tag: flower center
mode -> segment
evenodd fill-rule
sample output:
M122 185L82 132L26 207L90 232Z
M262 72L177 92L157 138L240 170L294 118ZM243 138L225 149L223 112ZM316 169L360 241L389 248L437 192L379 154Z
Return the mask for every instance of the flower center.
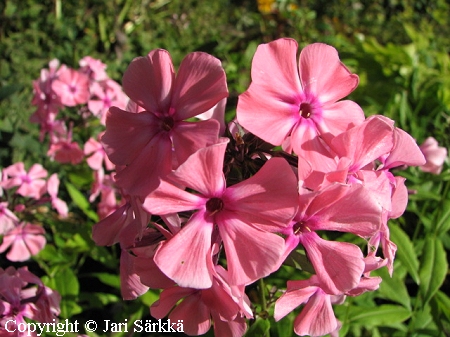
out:
M308 103L301 103L299 109L299 114L304 118L310 118L310 117L312 113L312 108L310 104Z
M305 222L301 221L296 223L295 223L293 227L293 231L295 235L299 235L306 232L311 232L311 230L305 224Z
M165 117L162 119L161 128L165 131L170 131L172 129L174 125L174 121L172 117Z
M224 205L223 201L219 198L214 197L214 198L209 199L206 204L206 208L208 212L212 215L222 210Z

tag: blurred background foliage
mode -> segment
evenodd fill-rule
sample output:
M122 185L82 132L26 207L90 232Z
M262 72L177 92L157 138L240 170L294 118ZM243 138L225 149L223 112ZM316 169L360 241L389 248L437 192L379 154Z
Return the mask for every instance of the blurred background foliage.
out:
M48 168L56 168L45 155L47 147L38 141L38 126L27 122L35 107L31 106L32 82L54 57L75 69L82 57L89 55L106 63L109 76L119 82L130 61L156 48L169 49L176 66L191 50L208 52L221 60L227 74L230 96L227 106L228 118L233 116L238 96L250 83L251 60L258 45L281 37L293 37L302 47L313 42L323 42L336 46L343 62L360 76L360 86L350 97L362 106L367 115L380 114L390 117L420 143L428 136L436 137L442 147L450 148L450 3L445 0L226 0L205 1L192 0L2 0L0 7L0 166L5 167L18 160L30 165L38 161ZM408 178L408 186L413 194L407 211L402 218L391 222L392 239L399 247L393 279L389 278L385 269L378 273L385 278L379 291L351 299L335 310L344 324L341 336L450 336L450 283L448 275L448 252L450 248L450 170L447 162L441 175L433 176L413 168L398 173ZM65 184L65 192L80 212L73 220L62 224L55 219L42 218L57 236L53 245L48 245L38 258L39 266L46 272L47 282L65 295L63 317L84 313L83 317L103 315L108 319L136 318L148 313L147 306L155 300L155 294L150 292L139 301L125 306L119 299L116 250L93 246L89 236L90 228L95 221L93 210L81 188L89 185L88 171L66 166L64 169L74 185ZM261 317L253 323L248 336L292 336L292 323L295 316L291 315L276 324ZM295 271L284 269L269 278L267 284L282 286L284 280L295 277ZM86 141L90 134L87 130L77 129L79 140ZM110 292L94 291L97 284ZM89 259L93 261L88 269L84 264ZM101 271L92 274L92 265ZM103 311L106 305L112 306L109 311Z

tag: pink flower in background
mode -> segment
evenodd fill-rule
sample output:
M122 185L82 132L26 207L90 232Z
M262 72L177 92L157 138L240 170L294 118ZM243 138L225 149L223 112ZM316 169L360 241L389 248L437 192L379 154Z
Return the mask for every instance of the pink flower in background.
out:
M87 103L90 96L89 89L89 77L86 75L80 72L62 65L58 72L58 76L52 83L52 89L58 96L62 104L66 106L74 106Z
M47 182L47 191L51 198L51 203L53 208L57 210L58 214L65 219L68 215L68 207L66 203L61 199L60 200L57 196L60 182L56 173L53 173L49 178Z
M228 95L225 74L219 60L205 53L195 52L187 55L181 64L176 78L169 52L163 50L153 50L145 57L140 57L133 60L123 76L123 89L130 99L145 110L141 112L125 111L113 106L108 112L106 122L106 131L102 138L102 142L111 161L117 165L127 165L116 176L117 184L130 194L145 196L157 187L160 177L172 171L173 156L179 164L183 163L194 151L217 142L219 123L214 120L195 122L186 122L185 120L198 115L210 109Z
M357 75L351 73L340 61L337 51L333 47L319 43L309 45L301 51L297 68L297 41L290 39L280 39L259 46L253 58L251 75L252 81L247 91L240 95L237 108L237 120L245 129L273 145L282 145L288 152L292 151L318 166L328 166L332 155L327 145L333 137L364 121L364 112L354 101L338 101L349 94L357 87L359 80Z
M213 276L211 269L213 265L211 254L212 245L223 243L226 256L230 283L234 285L248 284L271 273L277 267L283 251L284 241L281 237L273 232L287 226L294 215L297 207L297 183L295 175L285 160L281 158L271 158L253 177L227 188L222 170L225 151L228 141L224 141L198 151L192 155L173 173L167 179L176 185L163 180L158 188L145 199L144 206L151 214L164 215L191 210L197 210L180 231L169 240L163 243L155 255L155 262L164 273L182 287L203 288L211 288ZM184 191L185 186L196 193Z
M3 188L8 189L18 186L17 193L25 197L30 197L36 199L40 199L41 195L45 192L46 181L42 178L46 178L48 174L46 170L39 164L34 164L28 172L25 170L23 162L18 162L8 167L3 170L4 180L2 183Z
M11 211L8 208L8 202L0 202L0 235L3 235L14 228L19 222L19 220L15 214Z
M103 81L108 79L108 76L106 72L106 64L100 61L102 60L95 59L90 56L86 56L80 60L79 63L80 67L79 71L84 74L85 74L91 79L95 81Z
M442 171L443 165L447 156L447 149L439 146L437 140L432 137L428 137L420 146L420 149L425 157L426 161L424 165L418 167L423 171L428 172L434 174L438 174Z
M105 168L110 171L114 169L115 165L111 162L107 156L101 143L91 137L84 145L84 155L88 156L86 160L89 166L94 170L99 170L103 167L103 163L105 164ZM97 138L101 138L102 133Z
M63 129L61 134L54 134L49 150L47 151L47 155L53 160L60 163L65 164L69 163L74 165L80 163L84 158L84 153L81 149L77 142L72 141L72 125L69 130Z
M4 235L2 244L0 246L0 253L5 252L9 247L10 249L6 256L10 261L26 261L33 255L35 255L41 251L45 246L46 242L44 227L23 222Z

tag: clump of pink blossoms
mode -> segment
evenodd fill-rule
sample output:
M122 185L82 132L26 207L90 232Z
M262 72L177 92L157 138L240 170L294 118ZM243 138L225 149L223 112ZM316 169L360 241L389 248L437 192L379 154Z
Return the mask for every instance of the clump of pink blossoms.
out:
M347 296L356 296L378 288L382 278L369 276L372 271L385 266L392 274L396 248L389 236L388 219L400 217L406 207L408 194L403 178L394 175L391 168L425 164L424 156L412 137L394 126L394 121L382 116L366 117L357 103L342 99L357 88L359 79L342 64L335 48L324 44L313 44L303 48L297 63L297 43L291 39L280 39L258 47L252 63L252 81L248 90L239 97L236 120L224 128L225 99L228 94L224 72L218 59L203 53L192 53L185 57L176 75L168 51L155 50L131 63L123 78L124 90L131 100L126 109L111 107L106 116L106 131L101 140L108 158L117 166L112 178L121 189L123 204L93 227L93 237L98 245L120 244L122 250L121 265L122 292L125 299L136 298L151 288L163 289L159 300L150 307L151 314L158 318L183 319L190 322L184 329L188 335L198 335L208 332L212 322L216 336L243 336L247 328L247 320L264 313L256 311L246 294L246 287L278 270L282 264L300 264L299 279L290 281L274 305L274 317L278 321L302 304L301 310L294 323L294 331L299 335L319 336L337 333L341 325L331 307L343 303ZM366 250L350 242L326 240L323 236L326 232L349 233L366 240ZM91 143L86 153L96 153L99 162L103 153ZM300 260L298 250L306 252Z

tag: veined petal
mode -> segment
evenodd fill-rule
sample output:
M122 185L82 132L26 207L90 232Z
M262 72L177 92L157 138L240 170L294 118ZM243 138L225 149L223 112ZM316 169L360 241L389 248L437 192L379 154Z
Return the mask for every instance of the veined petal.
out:
M194 52L189 54L185 57L180 65L175 82L172 100L172 106L175 110L174 118L179 121L193 117L208 110L218 103L219 101L228 96L228 92L225 73L220 60L206 53L200 52Z
M416 142L408 133L401 129L396 127L393 132L394 142L393 148L386 160L383 169L387 169L403 165L413 166L417 166L424 165L426 161L424 156Z
M317 275L320 280L321 288L330 294L340 294L352 289L358 285L364 270L365 266L362 252L358 246L345 242L327 241L322 239L314 232L301 233L300 242L305 248L309 259L313 265Z
M214 224L210 218L206 217L204 212L201 211L194 214L185 226L171 239L162 244L154 256L154 260L163 273L176 282L179 286L200 289L211 288L213 278L212 274L211 241L211 237Z
M317 286L305 286L304 288L289 290L289 289L276 301L275 305L274 320L278 321L294 310L296 308L302 304L308 301L311 296L318 290Z
M128 112L115 107L111 107L107 114L106 121L106 131L100 139L110 160L117 165L128 165L139 155L156 134L159 130L159 120L153 114L148 112L134 113Z
M258 279L266 276L273 272L283 254L284 240L278 235L260 230L235 218L231 212L222 211L216 217L216 219L223 242L227 259L227 264L229 275L229 281L231 285L239 285L251 283Z
M262 225L267 230L271 229L277 230L281 227L286 227L295 214L297 209L297 200L298 196L297 187L297 180L292 170L287 161L281 158L271 158L256 174L248 179L230 187L225 192L223 198L226 210L234 212L240 220L256 226Z
M321 120L317 124L317 128L320 132L322 138L329 144L334 137L361 123L365 120L364 112L358 104L349 100L345 100L325 105L322 110Z
M175 154L179 164L184 162L195 152L201 149L214 144L218 142L218 136L220 125L216 120L206 120L208 121L188 122L177 122L172 132L172 137ZM223 154L222 156L222 163L223 161Z
M169 109L172 93L172 87L175 77L172 61L169 53L166 50L158 49L152 51L145 57L139 57L134 59L130 64L124 74L122 82L124 91L132 100L145 109L154 113L167 113Z
M333 102L343 98L352 92L357 86L359 82L358 76L350 72L340 60L336 49L328 45L321 43L315 43L307 46L301 51L299 61L299 71L304 92L314 93L322 103Z
M183 330L187 335L196 336L205 334L210 329L211 321L210 309L200 300L200 291L184 298L182 302L176 306L169 316L170 322L183 322Z
M164 133L156 134L131 163L115 175L117 185L125 189L131 195L146 196L154 190L159 185L159 180L171 171L172 161L172 145L169 137Z
M151 305L150 310L152 316L158 319L164 318L176 304L179 300L187 296L193 295L197 291L196 289L184 288L178 286L174 286L163 290L161 294L159 299Z

